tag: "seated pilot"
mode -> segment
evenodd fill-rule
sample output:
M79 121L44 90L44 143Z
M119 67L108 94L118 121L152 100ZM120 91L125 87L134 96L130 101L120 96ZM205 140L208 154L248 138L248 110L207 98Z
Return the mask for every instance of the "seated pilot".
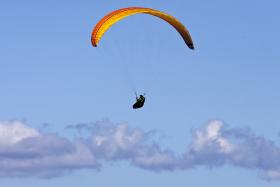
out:
M140 97L136 97L136 101L134 105L133 104L133 109L137 109L143 107L145 102L145 97L142 95L138 96Z

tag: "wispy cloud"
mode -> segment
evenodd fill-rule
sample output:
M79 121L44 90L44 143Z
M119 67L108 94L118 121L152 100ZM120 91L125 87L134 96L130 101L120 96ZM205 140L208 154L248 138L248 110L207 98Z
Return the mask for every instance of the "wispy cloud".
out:
M88 132L88 136L73 140L66 139L56 134L47 134L35 129L20 121L0 122L0 176L5 177L55 177L60 176L72 171L85 168L91 168L97 170L101 168L103 162L110 161L110 162L127 161L133 165L147 170L158 171L187 170L198 166L215 167L226 165L230 165L259 171L261 178L268 180L280 180L280 147L273 142L255 134L248 129L233 129L229 128L221 121L214 120L209 122L206 126L193 132L192 137L192 142L188 145L183 153L179 154L169 149L162 148L159 143L150 141L154 133L144 131L140 129L135 129L129 128L127 124L113 124L108 121L102 121L91 124L80 124L68 126L67 129L77 129L79 132L84 131Z

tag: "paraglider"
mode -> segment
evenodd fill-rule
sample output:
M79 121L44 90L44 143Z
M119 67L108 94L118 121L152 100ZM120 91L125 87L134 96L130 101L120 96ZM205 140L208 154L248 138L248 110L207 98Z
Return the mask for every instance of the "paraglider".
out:
M145 102L145 97L142 95L141 94L138 98L136 94L136 101L133 106L133 109L137 109L143 107Z
M168 14L154 9L149 8L137 7L127 7L129 8L124 8L117 10L114 11L108 14L99 21L94 28L92 32L91 38L91 42L93 47L97 47L101 39L106 31L113 25L119 21L129 16L131 16L137 14L146 14L154 16L159 18L165 21L171 25L180 34L185 43L188 47L189 48L193 50L194 49L194 45L191 36L189 32L186 28L181 22L171 15ZM137 109L143 107L145 102L145 98L144 95L140 95L138 98L136 94L136 101L133 106L134 109Z

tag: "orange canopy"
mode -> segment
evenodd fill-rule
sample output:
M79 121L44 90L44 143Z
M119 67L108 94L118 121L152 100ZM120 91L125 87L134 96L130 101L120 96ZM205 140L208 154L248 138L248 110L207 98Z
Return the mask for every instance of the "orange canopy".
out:
M188 31L182 23L180 22L174 17L170 15L160 11L148 8L134 7L127 7L129 8L125 8L114 11L110 13L104 17L98 22L93 31L92 34L91 40L94 47L98 47L97 46L100 40L106 31L114 24L124 18L133 15L141 13L143 13L155 16L160 18L164 20L170 24L177 30L184 40L186 44L190 49L194 49L194 46L190 35Z

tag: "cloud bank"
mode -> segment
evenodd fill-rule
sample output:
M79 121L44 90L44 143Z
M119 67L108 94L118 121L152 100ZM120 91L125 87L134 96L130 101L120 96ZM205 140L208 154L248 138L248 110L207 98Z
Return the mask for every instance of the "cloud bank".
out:
M30 127L26 123L19 121L0 122L0 177L37 177L48 178L61 176L73 171L81 169L86 169L101 170L103 162L110 162L127 161L136 167L157 172L161 171L186 170L198 167L219 167L225 165L229 165L259 171L262 179L269 180L280 180L280 148L274 142L254 134L248 129L233 129L226 127L222 121L215 120L210 122L203 128L195 130L192 134L192 140L183 153L176 153L169 149L162 148L159 143L151 141L153 133L144 131L140 129L135 129L129 128L127 124L113 124L107 121L103 121L92 124L81 124L68 126L67 129L75 129L80 132L83 131L89 132L87 136L72 140L63 137L57 134L49 134Z

